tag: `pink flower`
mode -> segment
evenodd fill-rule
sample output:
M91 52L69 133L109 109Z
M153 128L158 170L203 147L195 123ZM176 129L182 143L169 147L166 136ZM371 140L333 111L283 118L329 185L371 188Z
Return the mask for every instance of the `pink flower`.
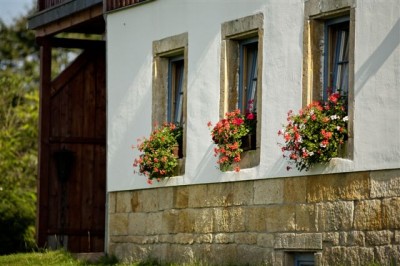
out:
M317 117L316 116L314 113L311 117L311 120L315 121Z
M320 147L321 147L325 148L329 143L329 141L325 139L326 140L324 140L320 143Z

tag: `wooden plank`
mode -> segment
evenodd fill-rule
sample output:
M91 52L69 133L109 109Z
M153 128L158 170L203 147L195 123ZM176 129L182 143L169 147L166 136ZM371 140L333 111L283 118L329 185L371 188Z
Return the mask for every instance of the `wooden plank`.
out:
M85 144L97 144L104 145L107 143L106 142L105 138L89 137L73 137L75 136L67 137L61 136L58 136L54 137L50 137L49 140L50 143L66 143Z
M103 252L104 250L104 237L100 237L94 236L92 239L93 252Z
M84 137L82 128L84 112L83 114L83 94L85 89L83 85L84 84L84 76L82 72L81 72L76 75L75 79L71 80L70 85L69 83L71 94L71 105L70 107L71 119L72 120L68 121L71 127L70 135L78 137Z
M69 66L54 79L52 83L51 96L52 98L56 96L62 89L66 89L69 87L66 87L69 82L78 75L87 64L89 59L88 56L87 52L84 52L78 56Z
M96 136L100 138L105 138L106 136L106 81L104 73L106 73L105 60L105 50L104 48L96 53L99 55L102 55L97 57L96 66L97 66L96 77L96 107L95 128Z
M79 215L81 219L81 228L92 228L93 221L97 219L93 217L94 208L93 195L94 194L93 187L94 161L94 149L93 145L82 145L82 150L85 157L81 159L83 160L82 177L81 187L83 192L81 199L81 206ZM90 251L90 243L87 238L81 238L81 248L88 249L84 251ZM91 230L88 230L88 235Z
M60 136L60 128L59 123L61 118L60 117L60 98L62 97L58 97L51 99L50 103L51 107L50 108L51 110L49 116L50 114L50 120L49 122L51 123L49 140L54 136Z
M50 155L48 163L49 169L50 169L47 182L49 191L48 192L49 196L48 197L48 203L49 208L48 217L48 222L47 227L61 227L60 221L61 211L61 187L58 181L57 171L55 161L53 157L53 154L60 149L60 145L50 145ZM46 231L48 235L48 228Z
M68 251L75 253L79 253L81 252L80 241L81 237L79 236L70 235L69 237L68 235Z
M82 149L85 155L84 162L84 166L82 169L82 190L86 192L82 194L81 209L80 218L81 216L81 228L90 228L93 220L93 184L94 162L94 152L93 145L82 145ZM91 59L91 63L86 65L83 75L85 76L83 96L83 117L82 132L84 136L93 137L95 136L95 129L94 125L95 119L95 84L96 86L95 77L95 62ZM91 252L90 234L90 230L87 231L87 237L82 237L80 245L85 252Z
M86 137L95 137L95 106L96 104L95 91L96 93L95 66L93 61L91 64L87 64L84 70L83 74L85 78L84 80L83 103L83 135ZM92 60L94 58L91 56Z
M68 221L67 226L69 230L79 230L81 227L81 198L83 191L81 190L82 170L84 166L82 160L85 155L82 151L81 145L73 145L73 149L75 153L75 161L71 176L68 182ZM68 250L75 252L80 251L80 239L69 236Z

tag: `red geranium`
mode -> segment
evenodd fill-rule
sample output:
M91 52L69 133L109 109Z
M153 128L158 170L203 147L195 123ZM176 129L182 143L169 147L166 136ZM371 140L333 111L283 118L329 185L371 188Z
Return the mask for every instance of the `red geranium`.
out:
M242 142L241 138L247 135L250 131L249 127L247 123L247 117L246 119L239 109L235 110L236 111L226 113L225 118L221 119L213 128L211 122L208 122L208 126L211 128L211 132L212 138L214 142L217 146L214 150L214 155L219 156L218 163L222 171L232 170L239 171L240 169L238 165L241 159L241 153L244 151L241 147ZM232 168L232 164L236 164L233 170Z

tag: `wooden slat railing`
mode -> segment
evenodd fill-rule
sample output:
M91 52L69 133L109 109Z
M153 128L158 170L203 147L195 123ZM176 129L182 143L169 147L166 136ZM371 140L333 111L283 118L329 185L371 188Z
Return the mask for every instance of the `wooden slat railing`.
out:
M125 7L132 5L134 5L142 2L149 1L147 0L105 0L106 6L106 10L109 11L120 8Z
M150 0L104 0L104 2L102 2L106 4L106 10L109 11L120 8L126 7L132 5L139 4L139 3L148 1ZM38 0L38 10L41 11L52 7L58 5L62 3L72 1L70 0Z
M38 0L38 7L39 11L41 11L52 7L65 2L69 1L71 0Z

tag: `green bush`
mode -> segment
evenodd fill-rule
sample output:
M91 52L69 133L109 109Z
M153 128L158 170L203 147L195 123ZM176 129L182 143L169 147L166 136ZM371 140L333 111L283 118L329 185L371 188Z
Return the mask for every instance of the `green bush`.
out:
M0 254L8 254L23 251L32 250L35 245L34 235L35 213L34 203L36 200L35 194L16 190L4 190L0 190Z

